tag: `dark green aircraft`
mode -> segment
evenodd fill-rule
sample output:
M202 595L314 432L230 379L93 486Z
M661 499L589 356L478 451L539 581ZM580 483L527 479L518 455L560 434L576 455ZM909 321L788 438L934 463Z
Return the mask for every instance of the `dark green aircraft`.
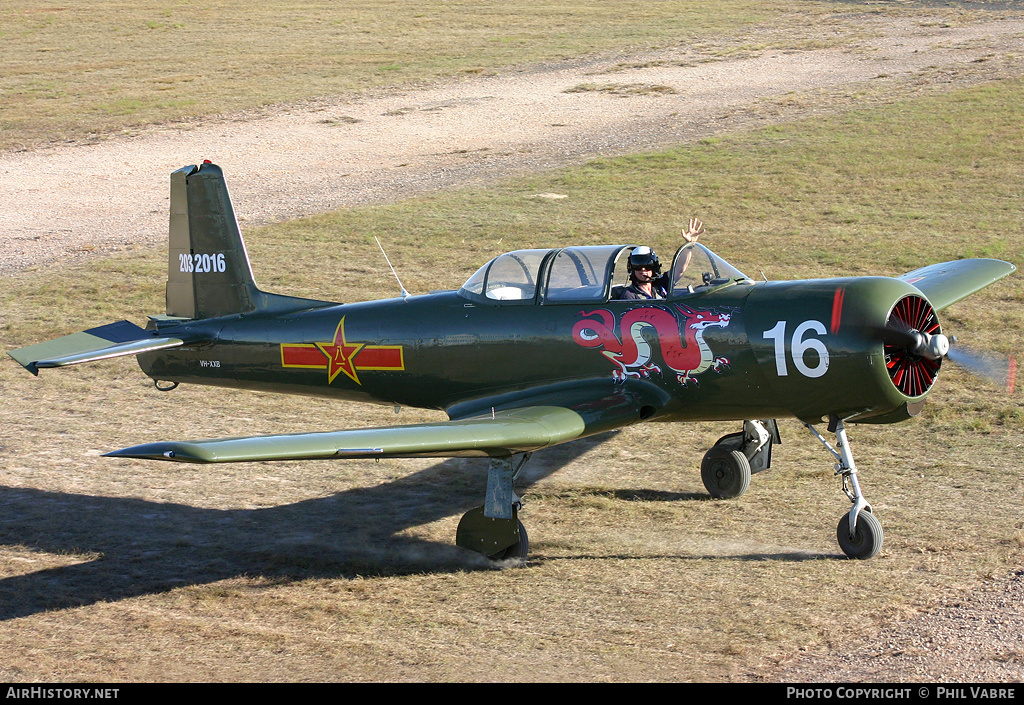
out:
M30 371L132 354L161 391L189 383L311 395L444 410L449 421L392 427L213 440L154 442L111 452L108 456L197 463L279 460L460 456L489 457L485 504L462 517L455 542L494 558L525 558L529 545L513 483L532 451L643 421L742 420L742 430L722 437L707 453L700 468L704 484L714 498L738 497L748 489L751 474L767 470L779 435L774 419L793 416L803 422L835 458L843 489L854 506L840 520L837 535L842 550L852 558L871 558L882 545L882 529L861 492L846 432L847 423L895 423L918 414L951 348L935 313L1016 270L999 260L973 259L930 265L897 278L867 277L756 283L696 241L680 247L667 274L670 290L663 300L620 300L616 288L628 283L626 265L635 244L510 251L485 264L458 290L345 305L268 293L256 287L220 167L207 162L172 173L167 314L151 316L145 330L125 320L9 353ZM824 423L836 438L835 447L813 426Z

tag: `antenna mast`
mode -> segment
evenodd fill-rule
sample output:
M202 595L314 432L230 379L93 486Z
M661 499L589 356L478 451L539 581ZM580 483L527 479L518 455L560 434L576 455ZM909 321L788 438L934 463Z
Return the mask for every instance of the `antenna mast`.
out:
M390 261L385 251L378 238L374 236L377 243L388 265L396 279L399 285L401 293L403 297L409 297L410 295L405 289L402 283Z

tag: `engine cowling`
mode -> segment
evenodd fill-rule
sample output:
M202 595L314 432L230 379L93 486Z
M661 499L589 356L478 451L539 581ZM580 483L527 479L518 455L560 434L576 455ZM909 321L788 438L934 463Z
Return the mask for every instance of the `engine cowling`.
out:
M855 278L760 284L748 299L745 314L749 339L757 360L776 400L805 422L816 423L833 414L854 422L886 423L904 420L920 412L926 395L936 381L948 344L931 304L915 287L900 280L882 277Z

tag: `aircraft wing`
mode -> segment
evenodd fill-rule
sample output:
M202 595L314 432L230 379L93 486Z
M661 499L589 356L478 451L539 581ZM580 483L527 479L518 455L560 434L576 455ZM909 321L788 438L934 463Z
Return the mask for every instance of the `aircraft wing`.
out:
M182 345L185 341L177 338L161 337L125 320L120 321L12 351L7 351L9 355L31 372L37 375L40 368L51 368L158 350Z
M992 259L965 259L930 265L910 272L897 278L913 285L923 293L936 310L940 310L990 285L1015 271L1016 267L1012 264L1004 261Z
M649 384L637 382L633 388L629 382L616 384L609 380L592 380L525 392L519 397L486 399L449 409L452 420L400 426L192 441L169 441L144 444L111 452L107 456L200 463L287 460L416 457L502 457L517 453L527 452L628 425L654 414L661 401Z
M459 420L390 427L193 441L189 442L171 441L144 444L108 453L107 456L203 463L281 460L337 459L405 457L499 456L530 451L577 438L585 431L585 422L581 415L567 408L552 406L531 406L502 411Z

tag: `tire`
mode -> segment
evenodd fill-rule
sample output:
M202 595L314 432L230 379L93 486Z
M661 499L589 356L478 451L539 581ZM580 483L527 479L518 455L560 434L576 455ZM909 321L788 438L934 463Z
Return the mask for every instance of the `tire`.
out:
M841 519L837 528L837 538L841 549L850 559L866 560L875 556L879 551L883 542L883 531L880 522L871 512L865 510L859 513L855 534L851 537L849 527L849 514L845 514Z
M529 552L529 539L525 527L521 521L517 520L517 525L519 538L518 542L493 555L489 556L490 560L500 561L504 560L517 559L523 561L527 559Z
M736 498L744 494L749 487L751 475L750 465L745 455L737 450L733 450L720 446L713 446L704 456L701 466L702 481L713 498L724 499Z

